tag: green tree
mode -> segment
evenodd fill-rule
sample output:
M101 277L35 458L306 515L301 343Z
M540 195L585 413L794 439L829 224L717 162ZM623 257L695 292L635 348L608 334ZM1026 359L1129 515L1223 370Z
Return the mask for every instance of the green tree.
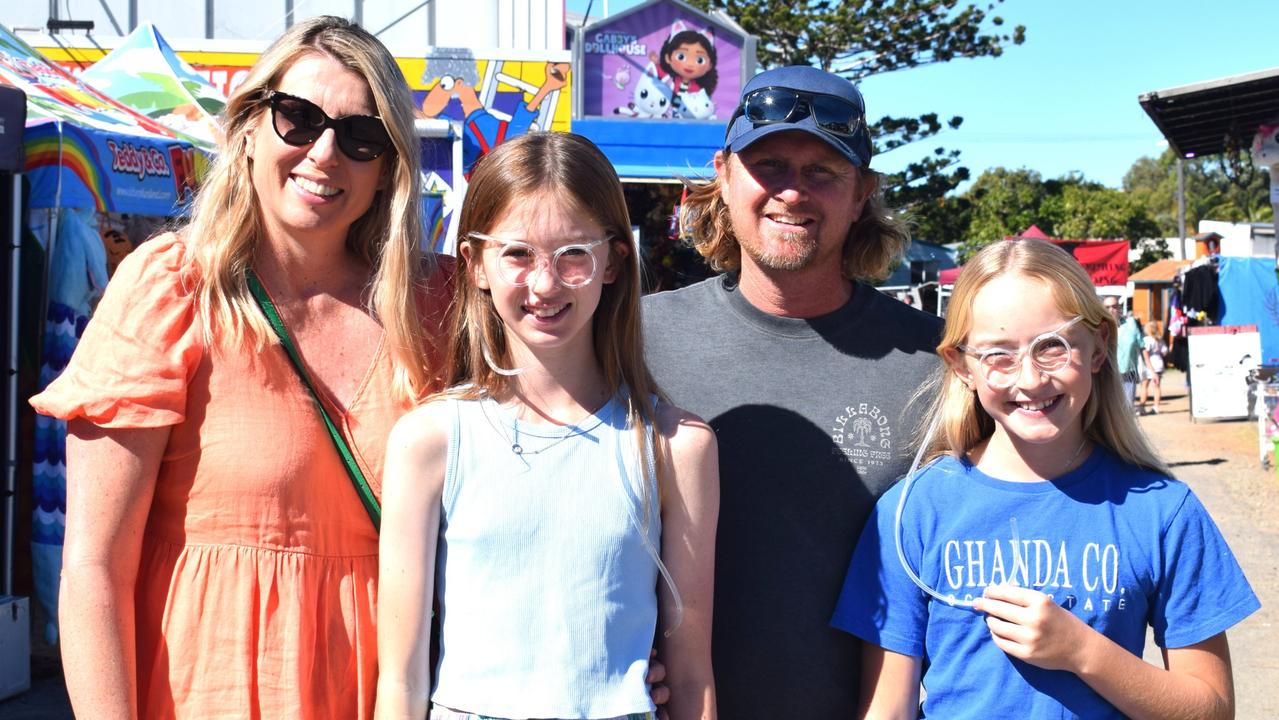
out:
M1013 170L994 168L984 172L961 197L969 202L969 222L960 251L961 258L966 259L986 244L1023 232L1033 224L1051 236L1072 239L1124 239L1134 243L1159 236L1159 227L1146 207L1130 194L1101 185L1074 174L1051 180L1043 180L1039 173L1026 169ZM1159 257L1160 248L1156 245L1142 246L1148 262Z
M1104 187L1065 183L1060 192L1048 196L1040 209L1040 215L1049 221L1052 233L1058 237L1081 239L1129 239L1134 241L1158 236L1160 230L1148 210L1122 191Z
M813 65L855 81L874 75L962 58L1001 56L1006 46L1024 43L1025 27L1004 28L1004 19L992 12L1004 0L960 6L958 0L844 0L690 0L699 8L722 10L758 39L758 59L765 68L787 65ZM940 147L886 179L885 188L890 204L911 209L942 197L969 178L969 170L959 165L959 152ZM935 112L911 118L881 117L875 124L875 141L879 152L926 140L947 128L958 128L963 121L958 115L945 119Z
M1039 221L1039 208L1047 194L1040 173L1026 169L1010 170L1000 167L984 171L963 195L971 202L970 221L967 231L958 236L963 238L960 253L961 259L965 260L986 244L1017 234Z
M1186 198L1186 233L1193 235L1200 220L1219 220L1235 222L1259 222L1269 218L1268 180L1265 174L1252 167L1244 150L1218 156L1185 160L1183 168ZM1123 181L1123 188L1150 212L1163 236L1172 237L1178 234L1177 204L1176 154L1169 148L1157 158L1141 157L1131 166Z

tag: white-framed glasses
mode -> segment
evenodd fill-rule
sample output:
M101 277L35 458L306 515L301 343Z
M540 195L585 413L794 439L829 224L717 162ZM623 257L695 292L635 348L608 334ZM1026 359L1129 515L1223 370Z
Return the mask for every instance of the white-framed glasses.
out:
M497 237L472 231L469 236L474 239L500 245L497 267L499 275L504 282L516 287L524 287L534 282L536 274L548 268L553 278L561 285L569 289L576 289L586 286L595 280L600 268L593 249L606 242L606 238L583 243L565 245L548 254L521 240Z
M1006 389L1017 382L1024 367L1024 361L1028 356L1035 370L1043 374L1053 374L1068 367L1072 358L1072 347L1067 339L1061 334L1084 318L1077 316L1053 330L1039 335L1024 347L1016 351L1003 348L975 348L963 345L956 346L958 350L976 358L988 385L997 389Z

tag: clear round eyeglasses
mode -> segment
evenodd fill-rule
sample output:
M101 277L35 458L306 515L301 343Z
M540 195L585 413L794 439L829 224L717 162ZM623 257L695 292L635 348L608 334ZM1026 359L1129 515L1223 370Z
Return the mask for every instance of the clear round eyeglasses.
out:
M559 284L568 289L576 289L586 286L595 280L599 272L599 265L593 249L606 242L606 238L583 243L565 245L548 254L523 241L497 237L477 232L470 232L471 238L500 245L497 267L499 275L504 282L516 287L525 287L535 282L535 277L538 273L548 269Z
M988 385L996 389L1006 389L1017 383L1023 370L1025 358L1029 357L1034 369L1043 374L1051 374L1062 370L1069 366L1072 356L1072 347L1067 339L1061 334L1084 318L1077 316L1057 328L1036 337L1026 346L1015 351L1003 348L975 348L959 344L956 349L977 359Z

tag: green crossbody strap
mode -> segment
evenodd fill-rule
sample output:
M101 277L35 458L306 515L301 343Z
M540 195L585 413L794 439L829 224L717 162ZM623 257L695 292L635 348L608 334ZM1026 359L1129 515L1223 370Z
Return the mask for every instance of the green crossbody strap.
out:
M253 271L249 268L246 272L246 280L251 293L279 338L291 362L305 386L310 393L351 480L376 530L380 530L380 506L346 442L322 403L305 370L300 357L273 303Z

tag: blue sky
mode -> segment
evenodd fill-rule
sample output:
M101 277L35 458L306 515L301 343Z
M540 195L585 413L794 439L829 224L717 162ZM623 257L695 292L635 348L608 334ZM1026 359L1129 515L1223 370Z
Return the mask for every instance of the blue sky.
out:
M995 8L1009 26L1026 25L1026 43L1009 48L1001 58L965 59L868 78L862 85L871 121L885 115L904 116L934 111L946 118L957 114L965 119L960 129L877 157L873 166L883 171L894 171L938 146L962 150L961 161L975 176L988 167L1030 168L1050 179L1076 170L1089 179L1118 188L1126 171L1137 158L1162 153L1162 136L1137 102L1141 93L1279 66L1275 3L1258 0L1220 0L1210 3L1186 0L1008 0ZM630 0L609 0L612 14L636 4ZM568 0L569 11L584 13L587 0ZM601 0L596 0L592 15L601 13Z

